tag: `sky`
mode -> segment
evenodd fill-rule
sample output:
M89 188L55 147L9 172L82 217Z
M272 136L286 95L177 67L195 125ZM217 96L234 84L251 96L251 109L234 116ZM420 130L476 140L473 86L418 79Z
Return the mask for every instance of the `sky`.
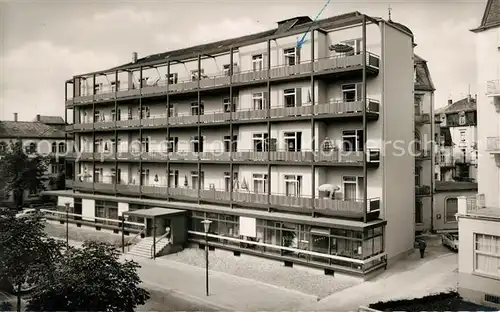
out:
M19 113L19 120L33 120L37 114L64 116L64 81L76 75L110 68L130 61L132 52L138 52L139 57L198 44L240 36L277 27L275 22L294 16L307 15L314 18L325 4L324 0L196 0L131 1L105 0L98 1L68 0L8 1L0 0L0 120L12 120L15 112ZM321 17L327 17L354 11L387 19L389 5L393 20L406 25L413 31L417 45L415 52L427 61L436 88L435 97L435 108L446 105L448 99L458 100L468 95L470 87L472 96L476 93L475 36L469 30L478 26L487 0L431 0L407 1L352 0L348 1L331 0Z

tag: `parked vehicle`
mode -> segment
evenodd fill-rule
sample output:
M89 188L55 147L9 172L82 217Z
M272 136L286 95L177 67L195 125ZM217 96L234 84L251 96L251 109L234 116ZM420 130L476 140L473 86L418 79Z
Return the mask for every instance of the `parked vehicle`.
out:
M16 214L16 218L21 218L33 216L41 212L37 209L28 208L21 211L20 213ZM42 221L46 221L45 217L42 217Z
M459 245L459 240L458 233L445 233L441 235L442 244L447 247L455 251L458 251Z

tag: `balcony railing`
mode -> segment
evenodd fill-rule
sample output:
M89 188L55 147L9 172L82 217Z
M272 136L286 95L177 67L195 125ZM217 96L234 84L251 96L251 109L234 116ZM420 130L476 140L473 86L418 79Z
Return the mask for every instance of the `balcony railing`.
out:
M420 196L426 196L431 194L431 190L430 186L426 185L418 185L416 186L415 187L415 195Z
M488 137L487 140L487 145L486 150L493 153L499 153L500 151L500 137Z
M304 61L300 64L275 66L270 69L242 71L235 71L231 78L226 72L222 73L218 73L211 76L204 75L200 81L189 79L175 81L171 81L168 85L168 92L183 92L198 89L198 84L200 89L219 87L225 86L231 83L236 84L249 83L255 81L267 79L269 77L273 79L297 76L304 74L309 74L313 71L319 74L338 69L344 70L349 68L358 69L363 63L363 53L353 55L335 56L317 59L313 61ZM160 79L148 84L141 86L133 83L129 89L128 84L124 83L120 84L120 88L117 91L111 84L104 86L93 95L94 89L90 86L86 85L81 91L82 96L75 97L66 102L77 104L90 103L93 101L100 101L133 96L144 95L164 94L167 93L167 79ZM375 69L379 69L379 56L368 52L366 54L366 65L370 68Z
M275 207L292 208L296 210L305 212L312 211L313 204L317 210L329 213L358 216L362 215L364 210L364 200L348 200L324 198L314 198L306 196L295 196L284 194L270 194L254 193L247 191L234 191L232 194L232 202L242 204L252 204L269 205ZM182 199L198 199L216 202L229 203L231 199L231 193L225 190L208 189L174 188L163 185L153 186L145 186L121 184L116 184L116 188L117 192L126 193L133 195L137 195L141 193L149 196L166 198L168 197ZM106 192L114 190L115 184L94 183L96 184L75 181L75 188L80 189L94 189ZM377 212L380 208L380 199L374 198L368 200L367 207L367 212Z
M422 113L424 114L416 114L415 117L415 122L421 124L426 124L430 123L431 119L431 118L430 114L426 113Z
M424 150L416 151L415 154L415 158L418 159L424 160L426 159L430 159L431 157L431 151L426 149Z
M171 161L175 162L182 161L204 161L208 162L213 161L227 162L231 161L238 162L251 162L268 161L288 163L298 163L298 164L315 162L325 164L361 164L363 161L363 151L345 151L334 149L326 151L313 151L309 150L297 151L280 150L276 151L265 151L243 150L239 150L233 153L222 150L201 152L183 151L167 152L166 150L142 152L136 150L126 151L121 151L117 153L108 151L95 153L87 152L81 153L78 160L85 161L98 161L113 160L124 161ZM380 149L368 149L367 162L379 162L380 158L373 157L373 154L379 153Z
M466 199L466 211L469 212L475 212L479 210L480 209L485 207L485 195L483 194L478 194L475 196L468 196Z
M486 92L488 96L500 96L500 80L493 80L487 82L487 90Z
M307 103L302 106L286 107L271 107L270 110L238 110L232 113L224 112L212 112L201 115L178 115L170 117L166 117L166 115L158 115L140 119L134 119L89 123L81 123L72 125L72 129L77 130L85 131L94 129L99 130L113 129L115 128L122 129L144 127L152 127L204 124L209 124L227 122L231 120L235 122L249 120L260 120L268 118L277 119L291 117L309 116L338 115L361 113L363 109L363 101L347 102L339 101L335 101L327 104L317 104L313 105ZM369 98L366 102L366 112L376 114L379 112L380 102Z

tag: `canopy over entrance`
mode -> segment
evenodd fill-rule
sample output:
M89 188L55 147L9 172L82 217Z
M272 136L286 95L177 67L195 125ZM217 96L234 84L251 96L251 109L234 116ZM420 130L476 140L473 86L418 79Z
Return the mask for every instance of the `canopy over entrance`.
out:
M184 214L186 212L185 210L171 209L167 208L153 207L154 208L141 209L130 211L123 212L124 215L134 216L139 217L151 219L153 218L166 217L171 217Z

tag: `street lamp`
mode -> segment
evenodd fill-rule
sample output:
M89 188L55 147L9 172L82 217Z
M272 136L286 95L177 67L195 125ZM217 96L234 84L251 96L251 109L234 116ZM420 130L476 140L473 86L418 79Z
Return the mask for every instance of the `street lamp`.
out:
M65 203L66 217L66 240L67 248L69 248L69 226L68 222L69 216L70 203L68 202Z
M128 221L129 216L122 213L122 252L124 255L125 251L125 242L124 238L125 226L125 222Z
M208 233L210 228L210 224L213 222L209 220L205 220L201 222L204 226L205 236L205 250L206 270L206 296L209 296L209 292L208 273Z

